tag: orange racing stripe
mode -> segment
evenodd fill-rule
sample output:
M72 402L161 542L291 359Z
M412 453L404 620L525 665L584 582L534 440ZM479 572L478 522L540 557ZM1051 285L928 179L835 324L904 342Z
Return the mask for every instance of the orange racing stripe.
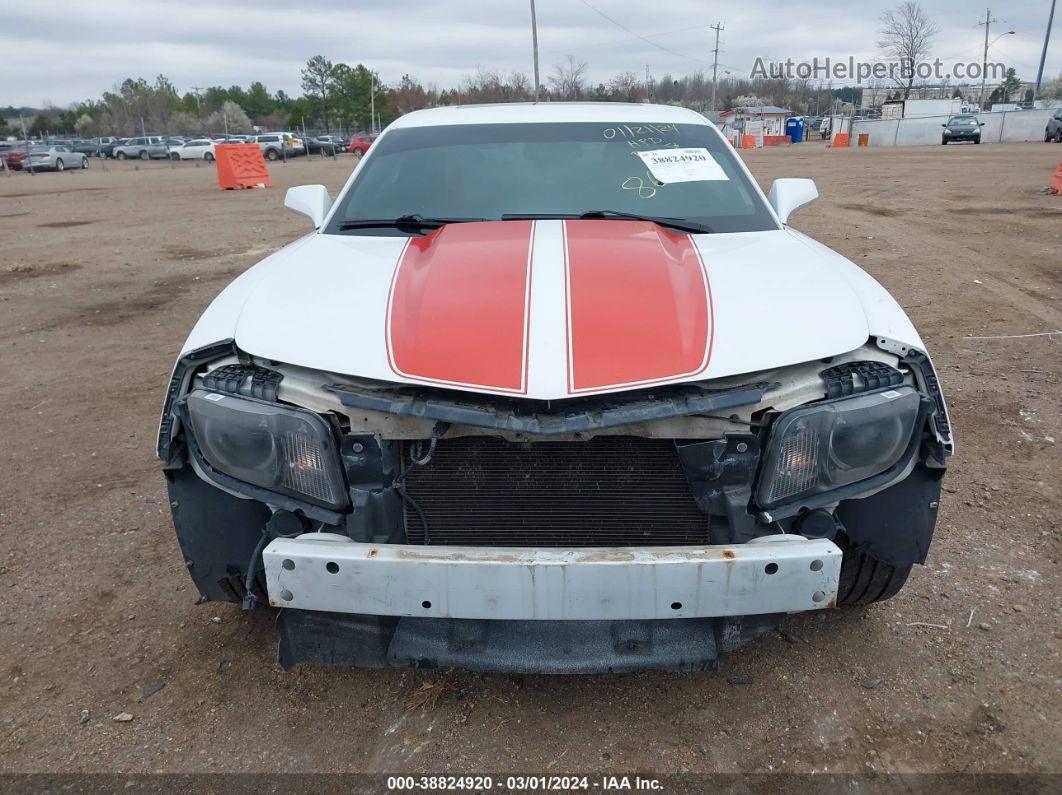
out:
M530 221L449 224L424 237L411 238L398 262L390 291L387 316L387 342L389 363L396 373L409 379L460 387L478 387L521 394L527 392L527 366L532 247L534 224Z
M565 222L565 257L569 353L568 385L570 393L626 388L688 378L706 370L710 356L713 330L710 287L704 265L689 235L672 233L649 222L581 220Z

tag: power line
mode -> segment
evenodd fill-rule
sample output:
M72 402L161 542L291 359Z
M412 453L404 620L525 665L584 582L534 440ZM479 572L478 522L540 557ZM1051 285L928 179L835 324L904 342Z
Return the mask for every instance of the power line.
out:
M574 49L566 47L555 47L545 50L545 52L581 52L587 50L613 46L624 43L633 38L641 38L635 35L632 35ZM692 27L687 27L648 34L644 38L651 39L663 36L699 31L705 28L710 28L710 25L700 25Z
M586 0L579 0L582 4L616 26L628 33L632 36L641 40L648 44L672 55L699 63L708 64L709 62L686 55L670 49L656 43L644 36L633 31L598 9L593 6Z

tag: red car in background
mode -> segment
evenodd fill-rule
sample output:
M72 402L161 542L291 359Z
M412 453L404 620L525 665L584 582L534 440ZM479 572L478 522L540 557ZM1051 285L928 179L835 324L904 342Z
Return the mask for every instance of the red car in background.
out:
M377 137L377 134L361 134L352 136L350 146L348 151L357 157L360 157L365 154Z
M0 146L0 160L6 161L8 168L12 170L20 170L22 166L22 162L27 154L27 149L25 143L20 143L12 144L6 143Z

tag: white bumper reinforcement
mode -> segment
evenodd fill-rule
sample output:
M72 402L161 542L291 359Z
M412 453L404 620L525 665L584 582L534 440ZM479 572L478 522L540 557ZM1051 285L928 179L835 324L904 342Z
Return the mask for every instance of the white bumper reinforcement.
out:
M353 542L344 536L320 533L272 541L263 553L269 599L272 606L344 613L445 618L523 620L628 620L709 617L797 612L832 607L836 600L842 552L832 541L789 535L768 536L743 545L698 547L531 548L377 545Z

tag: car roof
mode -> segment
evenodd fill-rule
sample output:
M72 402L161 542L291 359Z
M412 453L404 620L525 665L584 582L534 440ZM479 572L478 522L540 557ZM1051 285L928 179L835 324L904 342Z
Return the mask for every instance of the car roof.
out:
M392 123L391 129L414 127L466 124L516 123L541 122L664 123L709 124L706 118L693 110L673 106L636 103L596 102L547 102L543 103L507 103L503 104L446 106L415 111L402 116Z

